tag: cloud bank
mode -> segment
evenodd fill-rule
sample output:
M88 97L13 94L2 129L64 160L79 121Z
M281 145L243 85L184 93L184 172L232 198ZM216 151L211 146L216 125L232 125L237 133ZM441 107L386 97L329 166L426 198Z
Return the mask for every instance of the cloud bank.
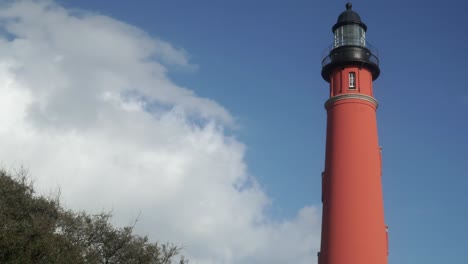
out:
M60 186L65 204L76 209L94 210L113 209L117 223L127 224L140 214L137 230L155 240L175 242L184 247L184 254L194 263L206 264L217 263L315 263L319 232L319 213L315 207L303 207L293 219L278 221L268 216L264 211L270 204L269 199L254 178L249 175L244 159L245 145L223 131L234 124L232 116L226 109L212 100L198 96L191 90L177 85L168 78L168 70L174 66L192 69L198 67L190 62L187 53L162 40L151 37L140 29L109 17L86 11L69 10L51 1L16 1L0 7L0 162L6 169L24 165L31 171L40 189L49 190Z

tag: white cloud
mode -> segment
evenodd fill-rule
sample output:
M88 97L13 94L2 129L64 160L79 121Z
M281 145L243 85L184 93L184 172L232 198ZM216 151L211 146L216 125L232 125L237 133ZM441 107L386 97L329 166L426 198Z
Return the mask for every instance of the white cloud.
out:
M293 220L275 221L265 214L269 199L254 178L249 176L244 159L245 145L224 133L223 128L233 125L233 119L229 112L214 101L197 96L193 91L177 86L167 76L167 71L174 65L191 68L186 52L175 48L169 43L151 37L140 29L105 16L83 11L69 11L51 1L19 1L0 9L1 29L7 33L0 41L0 162L6 167L24 164L34 175L40 188L46 190L60 186L64 201L73 208L90 210L113 209L118 222L125 224L141 213L138 230L154 239L179 243L185 247L184 253L195 263L313 263L318 246L319 224L317 209L310 207L303 208Z

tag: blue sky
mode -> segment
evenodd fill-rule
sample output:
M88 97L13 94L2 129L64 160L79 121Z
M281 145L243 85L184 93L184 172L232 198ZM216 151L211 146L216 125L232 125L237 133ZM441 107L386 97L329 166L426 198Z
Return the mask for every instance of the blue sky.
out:
M255 175L274 201L271 213L278 217L289 215L305 204L319 204L319 176L323 166L324 137L326 117L323 105L327 95L327 83L320 78L320 54L332 41L331 27L344 7L345 1L290 1L154 1L128 6L124 1L110 5L97 5L92 1L73 2L69 5L98 11L137 25L185 49L200 69L194 73L177 73L173 76L177 82L193 89L199 94L216 100L232 112L241 128L232 133L248 146L247 157L250 172ZM467 166L468 130L468 88L464 78L468 70L467 37L463 28L466 23L467 1L353 1L353 6L368 26L367 40L379 49L382 74L374 84L376 96L380 103L378 118L380 143L383 147L384 188L386 220L390 227L390 263L425 263L458 262L467 259L468 233L466 226L468 222Z
M177 72L173 76L176 82L195 90L197 94L214 99L232 112L240 128L231 132L248 146L247 157L250 172L256 177L275 202L270 213L280 218L291 215L305 204L316 204L320 202L319 175L323 168L326 115L322 105L327 95L327 84L320 77L320 58L322 50L332 42L331 27L344 7L345 1L290 1L150 1L130 5L125 1L117 1L111 5L82 0L66 4L104 13L140 27L186 50L199 69L193 73ZM390 227L390 263L425 263L458 262L468 259L468 228L467 160L468 136L468 88L464 78L468 70L467 37L463 28L466 23L467 1L353 1L354 8L368 26L367 40L379 49L382 74L374 84L376 96L380 103L378 118L380 143L383 147L384 188L386 220Z
M328 85L320 76L322 51L334 40L330 29L343 9L346 1L226 1L140 1L134 4L127 1L62 1L58 2L68 9L88 10L137 27L152 37L166 41L185 54L193 67L167 64L168 76L176 85L192 90L198 96L211 99L229 111L235 121L235 125L225 127L223 133L246 145L245 160L249 174L255 177L272 204L266 208L266 213L274 222L294 218L301 208L311 205L320 207L320 176L324 162L326 115L323 105L328 95ZM468 71L467 37L465 28L468 2L459 0L437 1L353 1L353 7L368 26L367 39L380 51L381 75L374 83L375 96L379 102L378 119L380 143L383 147L383 177L386 221L390 229L390 252L389 263L397 264L462 262L468 258L468 228L468 195L466 191L468 166L466 150L468 146L468 92L465 77Z

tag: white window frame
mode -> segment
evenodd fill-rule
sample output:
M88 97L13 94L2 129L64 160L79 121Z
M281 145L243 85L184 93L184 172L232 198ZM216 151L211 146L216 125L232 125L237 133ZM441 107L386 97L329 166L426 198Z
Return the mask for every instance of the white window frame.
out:
M356 89L356 76L355 72L349 72L348 77L349 85L349 89Z

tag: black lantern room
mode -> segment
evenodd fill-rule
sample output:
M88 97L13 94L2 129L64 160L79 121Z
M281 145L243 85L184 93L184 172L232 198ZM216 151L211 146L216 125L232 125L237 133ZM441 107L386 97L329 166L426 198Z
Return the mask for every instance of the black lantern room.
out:
M324 52L322 63L322 77L329 83L330 74L334 68L342 66L347 66L351 65L366 68L372 72L373 80L377 79L380 73L377 51L366 40L366 36L367 27L361 20L359 14L352 10L352 3L346 3L346 10L339 15L337 22L332 28L334 35L334 42Z

